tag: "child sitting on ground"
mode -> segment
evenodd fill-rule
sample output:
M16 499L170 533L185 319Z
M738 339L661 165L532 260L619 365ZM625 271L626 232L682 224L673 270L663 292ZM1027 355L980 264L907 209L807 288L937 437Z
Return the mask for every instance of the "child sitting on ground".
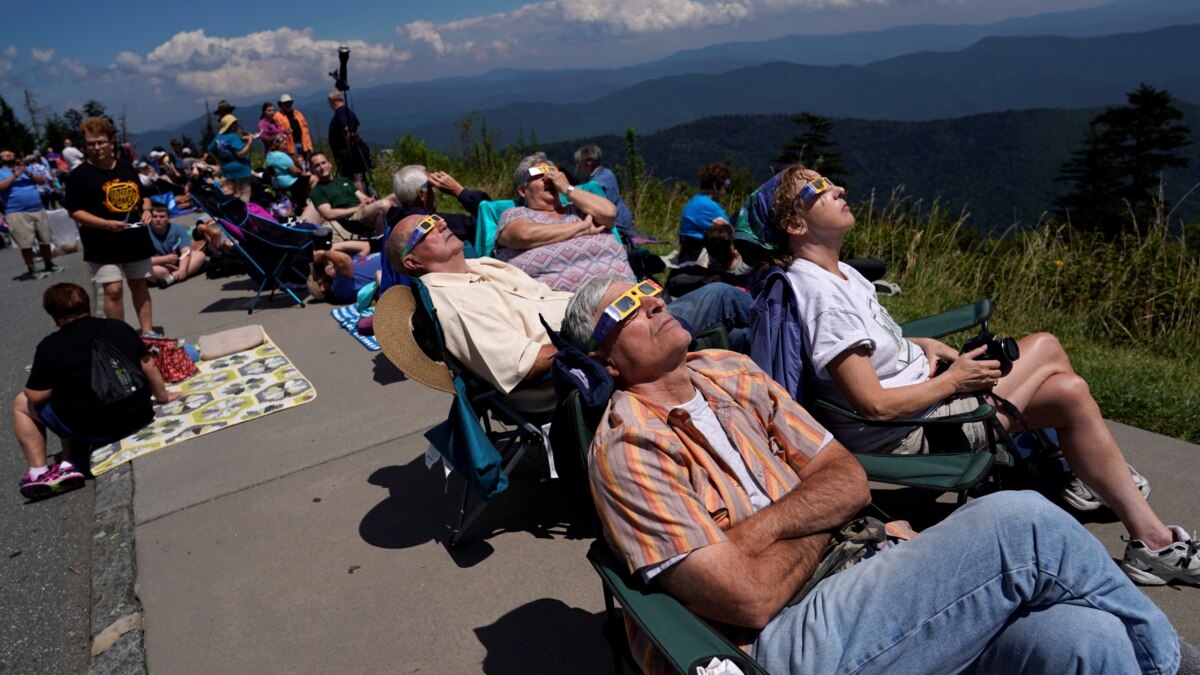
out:
M155 249L155 255L151 257L154 277L160 288L165 288L171 284L185 280L203 270L205 263L204 242L193 242L184 228L178 224L170 223L168 206L155 203L151 209L150 235Z
M356 302L359 292L373 281L377 287L382 274L380 253L369 253L369 243L364 241L345 241L334 245L334 249L326 251L314 251L314 262L311 280L308 285L310 293L315 300L323 299L340 304L348 304Z

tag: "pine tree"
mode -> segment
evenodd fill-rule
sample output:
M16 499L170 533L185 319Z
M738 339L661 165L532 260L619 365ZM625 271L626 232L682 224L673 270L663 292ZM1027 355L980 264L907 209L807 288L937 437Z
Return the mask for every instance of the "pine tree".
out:
M636 131L633 126L628 126L625 134L626 144L626 159L623 184L628 195L624 200L637 215L635 206L638 202L638 197L645 171L644 160L639 151Z
M24 123L17 119L14 111L4 99L0 96L0 143L7 149L11 150L19 156L23 156L33 151L35 147L35 137Z
M1082 144L1062 166L1057 181L1071 184L1070 190L1055 202L1062 219L1069 220L1076 228L1100 231L1111 236L1119 235L1137 222L1143 222L1154 212L1163 169L1187 167L1188 161L1178 150L1188 144L1189 128L1179 121L1184 116L1173 104L1173 96L1168 92L1142 84L1138 89L1127 94L1127 105L1108 108L1091 120Z
M837 151L837 144L833 137L833 123L830 119L806 111L792 119L803 131L782 147L782 153L771 162L780 167L795 163L801 162L842 186L845 186L845 179L852 173L845 167L841 153Z

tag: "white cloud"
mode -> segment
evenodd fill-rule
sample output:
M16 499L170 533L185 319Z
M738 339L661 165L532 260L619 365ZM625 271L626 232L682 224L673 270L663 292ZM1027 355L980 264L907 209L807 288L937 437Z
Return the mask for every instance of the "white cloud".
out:
M18 51L15 45L11 45L6 48L2 52L4 56L8 59L14 59L18 55Z
M48 64L52 62L56 49L50 48L45 49L33 47L30 49L30 53L33 59L39 63Z
M88 75L89 69L79 60L73 58L65 57L60 62L63 68L73 77L77 79L82 79Z
M352 51L352 73L369 81L388 74L404 64L410 57L408 52L397 50L392 44L374 44L359 40L340 42L314 38L312 29L296 30L287 27L230 38L208 36L201 30L178 33L145 55L127 51L117 54L110 69L116 75L126 74L172 82L186 91L208 97L244 97L256 95L273 95L285 90L308 87L325 80L325 73L337 65L336 49L343 43Z
M12 70L14 64L10 61L4 59L0 59L0 80L6 77Z

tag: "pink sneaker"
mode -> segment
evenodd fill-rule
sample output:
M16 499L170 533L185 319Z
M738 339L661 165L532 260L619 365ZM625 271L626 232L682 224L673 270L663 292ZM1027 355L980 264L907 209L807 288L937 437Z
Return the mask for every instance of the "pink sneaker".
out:
M60 464L56 464L49 467L48 471L36 478L32 478L27 470L20 483L20 491L22 495L31 500L38 500L83 487L85 480L84 474L74 467L64 467Z

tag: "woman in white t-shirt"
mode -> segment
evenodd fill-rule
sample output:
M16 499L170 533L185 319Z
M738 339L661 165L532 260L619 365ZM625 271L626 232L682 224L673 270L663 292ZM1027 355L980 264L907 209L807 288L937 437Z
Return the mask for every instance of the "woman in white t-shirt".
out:
M885 420L969 411L977 406L977 396L990 391L1011 402L1035 428L1056 428L1063 451L1079 479L1063 493L1065 501L1084 511L1108 504L1126 526L1132 538L1121 567L1139 583L1161 584L1173 578L1200 582L1200 556L1192 555L1179 567L1180 550L1191 542L1184 529L1165 526L1143 498L1150 492L1148 482L1129 468L1084 380L1075 373L1059 341L1049 333L1038 333L1019 339L1020 357L1003 377L997 360L978 360L985 348L962 354L935 339L903 339L898 325L878 302L872 285L839 259L842 244L855 219L842 188L798 164L785 170L760 190L772 189L759 200L759 223L749 225L787 274L798 300L807 353L819 393L844 403L868 419ZM833 419L830 431L855 452L927 452L930 444L921 430L856 425ZM980 430L966 429L958 440L977 447L984 441ZM1004 412L997 413L1002 424L1011 429L1015 420ZM936 375L938 361L950 364L940 375ZM932 442L934 451L947 449L938 441Z

